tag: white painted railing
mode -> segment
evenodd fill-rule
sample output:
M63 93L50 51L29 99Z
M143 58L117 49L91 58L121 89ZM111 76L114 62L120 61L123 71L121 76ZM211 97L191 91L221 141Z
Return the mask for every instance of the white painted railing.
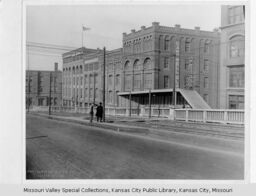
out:
M235 124L244 124L244 110L230 110L212 109L206 110L186 109L176 109L174 114L175 118L173 119L178 120L190 121L201 122L208 122L221 123L228 124L226 123Z
M204 110L194 109L175 109L175 110L171 107L151 107L151 117L157 117L168 118L174 120L180 120L188 122L188 121L199 122L204 122L204 123L208 122L230 124L244 124L244 110L233 110L211 109ZM130 109L126 107L105 107L106 115L119 116L129 116L130 114L134 117L149 117L149 107L131 108L130 112ZM89 107L68 107L52 106L52 112L61 112L82 113L89 113L90 109ZM38 111L48 111L48 106L36 106L31 110Z

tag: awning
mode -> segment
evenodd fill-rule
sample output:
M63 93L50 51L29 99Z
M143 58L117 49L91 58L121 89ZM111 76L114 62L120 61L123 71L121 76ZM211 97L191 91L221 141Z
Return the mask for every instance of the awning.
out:
M183 97L187 102L193 109L210 109L210 107L198 93L194 90L187 90L178 88L177 87L176 92L180 92ZM149 94L149 90L144 90L146 91L139 91L123 92L119 92L118 94L119 96L123 96L136 95ZM153 89L151 90L151 94L164 93L172 93L174 89L170 88L168 89Z
M179 89L181 91L179 91L187 102L188 102L193 109L210 109L210 107L204 100L197 92L198 91L193 90L189 90Z

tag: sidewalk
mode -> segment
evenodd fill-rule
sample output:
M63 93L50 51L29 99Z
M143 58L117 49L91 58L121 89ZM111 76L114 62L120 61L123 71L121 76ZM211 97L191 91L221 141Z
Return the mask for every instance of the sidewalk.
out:
M163 121L164 126L158 125L159 121L153 122L155 121L140 122L136 121L124 122L124 118L122 121L117 121L97 122L90 123L89 116L81 115L68 116L49 115L45 113L35 113L31 112L31 114L37 115L41 117L68 122L75 123L88 126L115 131L120 133L129 134L146 138L151 138L166 142L170 142L174 143L195 146L206 149L213 150L226 151L234 153L242 154L244 150L244 141L243 134L234 134L231 130L222 132L210 130L199 129L179 127L180 126L175 127L175 125L169 126ZM155 126L152 125L155 124Z
M155 129L160 130L158 129L166 130L171 131L169 130L180 132L190 132L196 134L196 133L201 134L209 134L217 136L222 136L244 138L244 127L240 125L223 124L211 123L187 122L183 121L175 121L164 118L157 118L137 117L133 116L129 117L125 116L106 116L106 123L101 125L107 126L111 124L116 127L126 127L128 126L133 128L146 129ZM74 113L54 112L53 115L60 117L65 117L70 118L75 120L79 119L85 122L89 123L89 118L90 120L89 114ZM48 113L44 112L39 112L46 114L48 117Z

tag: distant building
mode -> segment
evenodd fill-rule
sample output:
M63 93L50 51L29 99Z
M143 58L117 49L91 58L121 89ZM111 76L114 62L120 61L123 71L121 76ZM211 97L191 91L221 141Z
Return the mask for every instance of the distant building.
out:
M55 66L55 70L53 71L49 71L27 70L26 73L26 108L28 108L28 106L48 106L50 102L50 79L51 81L51 105L54 106L60 106L62 102L62 72L58 70L58 65L56 62Z
M244 8L242 5L238 5L230 6L226 5L221 7L221 28L220 67L220 97L219 95L220 103L220 108L235 109L244 109L244 88L245 84L244 80L245 72L245 54L244 56L245 48L245 39Z
M177 25L173 27L160 26L158 22L154 22L151 27L142 26L139 31L132 30L129 34L123 33L123 46L122 48L106 52L106 73L105 77L106 87L106 105L116 107L127 107L131 103L132 107L148 106L150 96L150 103L154 106L169 106L174 104L172 101L172 95L175 77L175 86L177 98L175 104L180 105L186 104L196 108L209 108L209 105L214 108L218 107L218 83L219 49L220 35L218 31L214 30L213 32L203 31L198 27L194 29L184 29ZM63 54L63 105L72 105L76 99L80 106L93 102L98 102L102 101L102 92L103 54L102 50L96 50L81 48L76 50ZM79 51L83 51L81 55Z

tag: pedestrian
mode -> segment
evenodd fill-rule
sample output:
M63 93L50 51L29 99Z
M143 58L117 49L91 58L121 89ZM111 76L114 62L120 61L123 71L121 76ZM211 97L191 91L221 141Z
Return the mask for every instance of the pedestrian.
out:
M97 107L96 111L97 123L98 121L102 122L103 112L103 107L101 101Z
M90 122L92 123L93 122L94 108L93 104L91 104L90 107L90 113L89 111L90 117Z

